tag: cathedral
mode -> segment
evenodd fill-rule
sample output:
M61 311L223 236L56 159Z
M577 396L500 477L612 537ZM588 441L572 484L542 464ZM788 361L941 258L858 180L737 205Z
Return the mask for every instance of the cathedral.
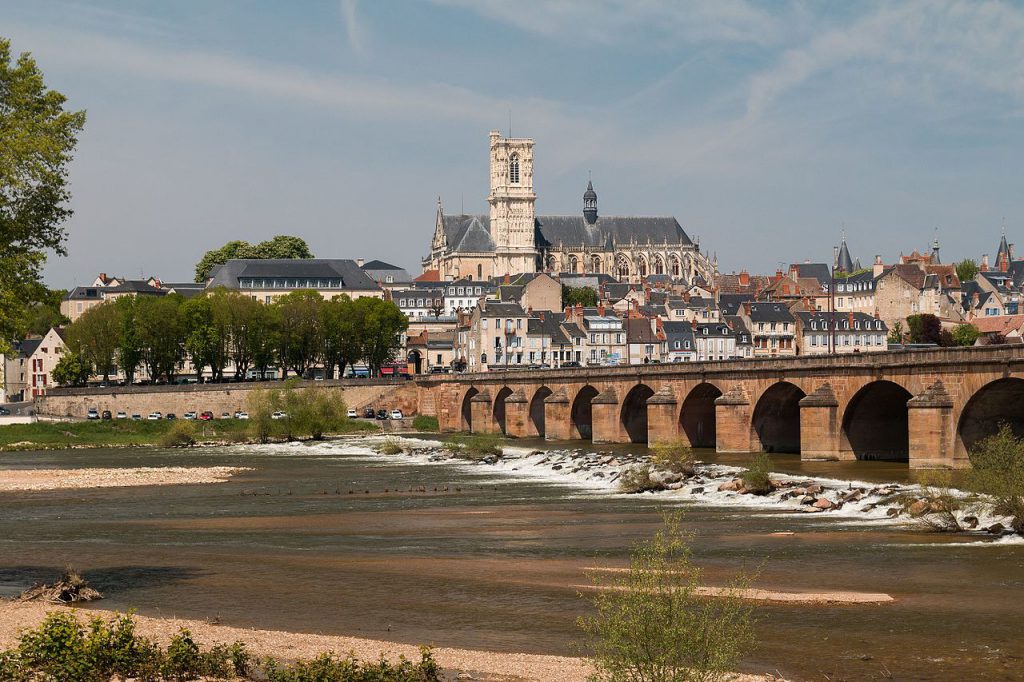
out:
M437 271L437 280L446 281L466 278L480 280L511 274L538 272L593 274L606 273L623 282L636 282L653 275L663 275L688 284L710 285L716 274L716 264L705 256L673 217L610 217L598 215L597 192L589 182L583 197L582 211L579 215L557 216L537 216L535 210L533 140L528 138L505 138L497 131L490 131L490 174L489 215L446 215L439 199L430 256L423 261L424 272Z

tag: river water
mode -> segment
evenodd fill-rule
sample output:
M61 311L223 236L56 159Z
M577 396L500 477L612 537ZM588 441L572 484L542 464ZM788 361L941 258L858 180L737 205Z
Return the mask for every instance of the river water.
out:
M212 619L236 626L337 634L488 650L575 655L578 651L575 619L589 610L576 586L587 583L586 567L625 565L630 544L654 532L666 507L683 507L686 526L693 529L695 557L711 584L723 584L740 568L761 569L756 586L777 590L886 592L897 600L892 604L844 606L769 605L758 608L761 649L744 661L743 670L781 673L791 680L1024 680L1024 544L985 537L937 535L912 525L833 514L798 514L791 510L667 494L624 495L542 471L376 455L359 440L312 445L244 446L182 450L128 449L3 454L3 467L251 466L224 484L121 488L0 494L0 595L12 595L72 564L105 593L104 608L136 608L146 615ZM793 474L865 481L904 480L906 468L881 462L800 463L796 456L776 455L776 469Z

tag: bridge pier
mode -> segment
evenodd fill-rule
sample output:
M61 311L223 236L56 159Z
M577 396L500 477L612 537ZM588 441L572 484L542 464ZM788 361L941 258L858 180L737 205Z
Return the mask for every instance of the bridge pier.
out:
M545 440L569 440L573 438L573 428L570 410L570 401L565 390L561 388L544 399L544 408Z
M614 389L608 388L591 400L592 430L592 442L597 443L627 443L631 441L622 426L620 416L620 402Z
M941 380L937 380L918 395L907 401L908 415L909 445L908 459L910 468L969 468L969 461L966 457L956 458L953 411L954 401L945 388Z
M738 384L727 392L714 400L716 416L716 451L720 453L747 453L752 451L751 424L751 409L749 396L742 385Z
M492 397L488 391L482 391L470 398L471 420L471 433L478 434L493 434L500 431L497 426L494 419L492 405Z
M679 439L678 402L669 385L665 385L647 399L648 444L671 442Z
M839 403L830 384L826 382L813 392L800 400L800 452L802 460L821 459L835 461L845 459L852 459L852 452L843 453L841 449L840 426L838 410Z
M537 434L529 418L529 403L522 389L518 389L505 398L505 435L514 438L522 438L535 437Z

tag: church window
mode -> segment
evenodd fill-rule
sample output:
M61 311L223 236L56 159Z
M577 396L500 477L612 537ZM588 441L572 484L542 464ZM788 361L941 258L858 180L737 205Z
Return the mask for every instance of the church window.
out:
M482 279L482 265L478 263L477 268L477 278L478 280Z
M509 180L511 184L519 184L520 180L520 163L518 154L514 153L510 156L509 167Z
M569 271L572 273L578 273L578 260L576 256L570 256L569 261Z

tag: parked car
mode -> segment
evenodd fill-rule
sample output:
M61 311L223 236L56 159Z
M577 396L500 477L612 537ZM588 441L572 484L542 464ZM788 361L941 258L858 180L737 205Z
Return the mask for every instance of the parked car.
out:
M446 373L446 368L442 366L432 366L429 371L430 374L441 374Z
M116 414L116 419L126 419L127 417L127 413L123 411L118 411Z
M390 418L393 420L400 420L404 418L402 411L398 409L393 409L390 413Z
M157 411L156 412L152 412L148 415L147 419L151 421L157 421L163 418L162 412Z
M190 412L186 412L183 416L183 419L188 420L194 420L198 417L197 416L196 412L192 411L188 411Z
M376 415L376 419L381 420L387 420L388 418L388 414L386 410L382 409L381 409L377 411Z
M7 408L0 406L0 416L6 416L10 415L10 412Z
M220 417L220 419L230 419L232 418L230 414L226 412L223 412Z
M347 417L351 419L359 418L358 417L358 413L355 409L351 408L350 407L347 411Z
M141 414L136 413L131 415L131 420L135 421L139 421L143 419L142 418Z
M376 413L373 408L367 407L364 411L364 418L370 419L374 419L376 417Z
M99 420L100 416L98 410L95 408L89 408L87 412L87 420Z
M101 419L106 420L110 420L112 419L112 415L111 411L107 410L104 410L101 414Z
M212 411L205 411L200 413L198 419L204 421L213 420L214 416Z
M569 361L561 363L561 368L580 368L581 364L576 361Z
M271 419L278 420L287 418L287 413L280 411L276 411L271 415ZM241 417L236 414L236 418L249 418L247 417ZM242 412L238 414L243 414Z
M248 412L240 411L235 413L235 419L242 420L248 420L249 418Z
M168 413L165 418L167 420L176 420L177 418L176 414L174 413Z

